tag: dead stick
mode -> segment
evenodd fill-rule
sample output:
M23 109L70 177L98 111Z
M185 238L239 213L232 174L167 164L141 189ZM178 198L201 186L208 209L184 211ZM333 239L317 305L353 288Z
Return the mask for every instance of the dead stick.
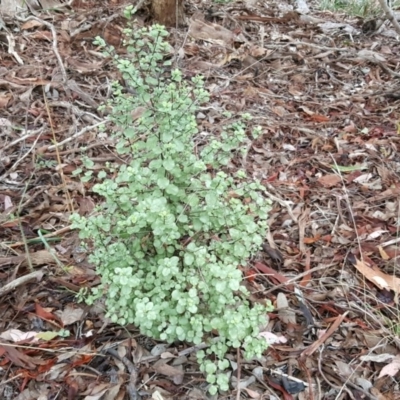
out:
M39 271L34 271L28 274L16 279L11 282L0 288L0 297L12 291L16 288L22 285L35 279L39 281L42 277L44 273L43 270L37 270Z

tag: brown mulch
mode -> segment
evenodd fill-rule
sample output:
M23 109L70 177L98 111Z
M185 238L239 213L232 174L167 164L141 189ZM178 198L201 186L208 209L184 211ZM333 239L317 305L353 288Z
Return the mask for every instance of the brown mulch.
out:
M170 42L179 55L177 63L187 77L203 73L212 99L198 111L199 130L217 135L221 126L233 120L240 113L249 112L254 116L248 127L262 126L262 137L249 144L247 157L240 161L250 176L260 179L273 203L265 245L244 272L254 300L269 299L275 304L265 333L276 340L260 360L244 360L241 352L230 352L231 391L214 397L220 399L355 399L394 400L400 398L400 272L398 267L400 170L400 45L387 25L381 32L363 32L361 20L314 9L308 15L298 15L287 2L221 4L193 1L186 5L188 25L171 31ZM108 117L97 109L110 95L110 82L120 78L110 59L103 56L92 40L100 35L122 55L125 51L122 45L123 1L77 1L59 11L37 13L37 19L4 19L7 29L0 34L0 271L1 285L0 356L0 399L207 399L207 383L196 362L196 348L184 342L167 346L140 335L135 327L119 327L107 320L101 304L89 306L75 298L79 289L96 285L99 280L80 245L76 232L69 230L69 216L73 210L88 215L99 200L91 191L94 179L81 181L78 171L90 164L94 172L104 169L106 163L119 163L110 132L98 130ZM138 14L138 25L152 23L145 7ZM10 37L15 43L10 53Z

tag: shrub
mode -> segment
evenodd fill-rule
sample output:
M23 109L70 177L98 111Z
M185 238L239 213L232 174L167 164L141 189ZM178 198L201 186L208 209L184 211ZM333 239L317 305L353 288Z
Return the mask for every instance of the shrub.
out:
M241 284L242 276L238 266L243 265L260 247L266 232L269 203L262 195L262 186L256 182L247 182L245 173L241 170L234 176L227 175L226 166L234 151L244 152L245 146L240 145L246 138L246 115L223 131L219 138L213 137L197 154L193 140L198 132L195 114L199 104L207 101L209 97L200 76L186 82L179 70L171 70L170 48L165 39L167 33L163 27L155 25L147 29L126 30L128 58L114 58L130 93L118 83L113 83L113 97L108 106L111 121L115 124L116 150L129 158L129 162L119 167L113 179L105 178L103 170L93 190L105 200L90 217L72 216L73 227L78 229L91 254L90 259L101 277L101 285L93 291L87 300L91 302L105 295L108 315L113 322L123 325L134 323L144 335L170 342L180 340L198 344L216 335L206 352L198 352L198 358L210 384L210 391L215 393L218 386L225 391L228 387L228 375L222 372L229 364L224 358L229 346L237 348L243 344L249 356L260 355L267 346L265 340L258 338L259 329L267 322L267 307L248 303L246 288ZM105 45L100 38L97 43Z
M319 2L319 7L324 10L329 10L335 12L342 12L348 15L353 16L358 16L364 18L370 18L378 16L382 13L382 7L380 6L378 1L364 0L323 0Z

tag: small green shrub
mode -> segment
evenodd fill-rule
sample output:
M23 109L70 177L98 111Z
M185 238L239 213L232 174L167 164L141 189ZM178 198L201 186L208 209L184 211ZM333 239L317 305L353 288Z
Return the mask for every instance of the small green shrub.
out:
M382 8L380 5L378 0L321 0L319 3L319 7L324 10L328 10L336 12L342 12L347 14L351 16L356 16L364 18L371 18L376 17L382 14ZM395 7L399 5L399 0L394 0L392 6Z
M130 158L129 164L120 166L114 178L105 180L103 172L98 178L101 183L95 185L93 190L104 198L104 202L96 207L94 214L87 218L72 215L73 227L78 229L101 278L101 286L94 289L88 301L105 296L108 315L113 322L123 325L134 323L144 335L170 342L180 340L197 344L211 339L217 334L206 351L197 354L210 385L210 392L228 389L228 375L223 372L230 365L224 357L229 347L244 346L248 356L260 355L267 347L266 340L258 338L259 329L267 322L267 306L249 304L238 265L243 265L261 246L267 227L267 215L270 208L269 202L262 195L263 186L256 182L247 182L245 172L239 171L234 178L223 171L235 150L244 153L245 146L240 145L246 138L246 115L223 131L219 138L212 137L199 152L195 151L194 137L198 134L195 112L199 104L207 101L209 97L200 76L186 82L179 70L171 70L170 47L165 40L167 33L162 26L126 31L128 58L115 57L115 61L129 90L129 94L119 83L113 83L113 97L107 108L111 111L110 118L115 125L116 148L119 153ZM97 43L105 45L100 38Z

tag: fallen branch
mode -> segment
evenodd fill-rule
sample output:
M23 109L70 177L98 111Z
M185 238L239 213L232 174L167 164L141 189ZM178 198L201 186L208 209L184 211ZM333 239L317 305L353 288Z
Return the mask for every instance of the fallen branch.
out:
M44 272L43 270L38 270L40 271L35 271L16 279L11 282L0 288L0 297L15 290L16 288L25 284L33 280L35 280L39 281L42 279Z
M81 136L92 129L93 129L103 124L105 124L110 121L106 120L105 120L94 124L95 125L88 126L84 128L80 131L75 134L56 144L50 146L45 149L46 151L50 151L55 149Z
M400 25L399 23L395 17L392 10L391 9L388 5L387 2L387 0L379 0L379 2L384 12L386 17L392 24L396 32L400 35Z

